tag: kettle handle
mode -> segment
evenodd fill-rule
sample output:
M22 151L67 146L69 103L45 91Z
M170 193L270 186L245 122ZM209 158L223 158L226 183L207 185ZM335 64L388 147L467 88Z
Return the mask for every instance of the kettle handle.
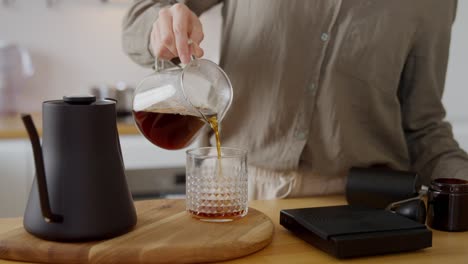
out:
M36 175L39 194L40 205L43 216L46 222L62 222L64 218L60 215L54 214L51 209L46 181L44 163L42 150L39 139L38 133L35 127L33 120L29 114L22 114L21 117L26 129L30 139L32 146L35 164L36 170Z

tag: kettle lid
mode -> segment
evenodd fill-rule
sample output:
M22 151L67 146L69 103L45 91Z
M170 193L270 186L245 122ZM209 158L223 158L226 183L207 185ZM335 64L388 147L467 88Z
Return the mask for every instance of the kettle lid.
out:
M43 107L52 107L52 109L58 109L55 107L59 107L61 109L67 108L74 109L92 109L104 107L115 107L116 101L110 98L101 99L97 99L95 95L68 95L62 97L62 100L51 100L43 102Z
M69 96L63 96L63 100L65 103L81 105L88 105L94 103L96 100L96 96L92 95L73 95Z
M58 106L65 107L83 107L108 106L116 104L116 100L111 98L99 99L99 100L93 95L71 95L67 96L63 96L62 100L51 100L43 102L44 106L49 106L54 107Z

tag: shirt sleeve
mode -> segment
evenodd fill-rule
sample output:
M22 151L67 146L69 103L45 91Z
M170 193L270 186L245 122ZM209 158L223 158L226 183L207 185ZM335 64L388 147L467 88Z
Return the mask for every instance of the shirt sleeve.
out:
M146 67L153 67L155 59L150 49L150 37L153 24L158 17L159 11L162 7L172 5L179 2L175 0L135 0L131 7L125 16L122 25L122 44L124 52L135 62L140 65ZM185 3L195 14L199 15L221 1L222 0L198 0L194 1L187 0L185 1L179 1Z
M402 124L405 134L413 171L417 171L422 177L423 181L426 185L432 178L451 177L468 179L468 156L459 146L453 136L451 125L444 120L446 113L442 101L449 51L452 24L454 20L456 11L456 1L437 1L441 6L434 9L439 12L426 21L419 21L420 25L412 48L409 54L403 71L399 89L399 96L402 113Z

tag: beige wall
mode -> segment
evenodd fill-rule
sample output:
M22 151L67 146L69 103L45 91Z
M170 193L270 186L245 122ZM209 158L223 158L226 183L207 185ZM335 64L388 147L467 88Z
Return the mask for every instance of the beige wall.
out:
M450 55L450 59L448 67L446 85L446 89L444 97L444 102L448 112L448 118L454 122L454 124L463 123L468 128L468 107L467 103L468 95L468 18L468 0L458 0L458 11L456 20L453 28Z
M98 0L57 0L58 5L52 8L46 8L46 0L12 0L14 6L8 7L0 6L0 39L4 39L18 42L31 50L37 73L22 91L21 97L23 101L22 108L26 110L38 110L42 101L46 99L57 98L65 94L80 93L88 91L89 87L96 84L111 83L122 80L133 84L150 72L134 64L121 52L120 35L120 26L121 20L131 1L117 1L113 3L103 4ZM468 123L468 109L466 102L468 91L466 80L468 64L468 34L466 34L468 26L468 1L459 1L458 16L453 31L453 37L446 92L444 99L448 112L449 119L454 121L456 126L460 123ZM203 17L206 36L204 44L207 57L214 60L218 59L220 25L221 21L219 14L221 9L217 8Z
M114 83L121 80L135 85L141 78L150 73L150 70L142 68L130 61L121 50L120 29L121 21L131 1L117 1L103 4L98 0L58 0L57 5L47 9L45 0L12 0L12 6L6 7L0 4L0 39L19 43L30 50L36 70L35 76L27 81L26 85L21 91L20 97L23 102L20 106L22 111L40 111L41 102L47 99L55 99L67 94L73 94L86 93L91 86L98 84ZM209 14L203 18L207 39L204 43L207 57L214 60L218 60L220 25L221 21L219 16ZM219 8L213 12L219 14Z

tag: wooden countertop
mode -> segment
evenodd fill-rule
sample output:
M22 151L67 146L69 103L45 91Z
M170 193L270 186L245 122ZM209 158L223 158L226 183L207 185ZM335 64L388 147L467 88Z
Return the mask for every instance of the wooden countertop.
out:
M253 201L248 205L263 212L271 218L275 225L275 234L272 243L264 249L252 255L224 263L319 263L323 264L330 263L377 263L382 264L409 263L413 264L468 263L468 251L465 243L468 243L468 232L452 233L447 232L433 231L433 247L428 249L405 253L343 260L339 260L319 250L297 238L288 231L279 225L279 209L310 207L325 206L345 204L344 198L340 196L331 196L329 197L321 197L298 199L270 200L266 201ZM21 218L7 219L0 219L0 234L7 231L22 225ZM15 263L15 262L0 260L0 264Z
M17 115L0 116L0 140L5 139L18 139L27 138L28 136L22 122L19 114L15 114ZM125 118L125 121L118 121L118 127L119 135L127 135L138 134L138 131L131 118ZM36 126L40 135L42 134L42 119L40 113L33 113L32 116Z

